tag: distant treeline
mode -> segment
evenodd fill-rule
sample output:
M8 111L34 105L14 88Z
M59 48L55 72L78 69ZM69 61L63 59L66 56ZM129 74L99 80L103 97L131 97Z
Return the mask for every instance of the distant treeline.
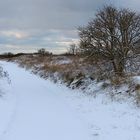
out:
M39 54L37 53L20 53L14 54L10 52L8 53L0 54L0 57L1 59L8 58L18 57L24 55L30 55Z

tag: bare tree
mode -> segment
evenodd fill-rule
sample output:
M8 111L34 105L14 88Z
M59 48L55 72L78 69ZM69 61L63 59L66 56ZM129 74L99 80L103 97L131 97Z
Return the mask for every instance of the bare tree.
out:
M80 43L80 47L82 51L90 57L102 58L105 59L109 60L112 64L114 69L114 72L119 75L123 75L126 60L129 58L130 51L134 52L136 42L140 39L140 15L128 9L118 9L112 6L105 6L102 10L98 11L94 19L88 23L88 25L84 27L80 27L79 29Z
M69 50L68 51L70 54L75 55L76 55L78 50L77 51L77 47L75 43L72 43L70 46Z
M46 50L43 48L42 48L38 50L38 53L41 55L45 55Z
M38 54L43 55L41 56L48 55L52 55L52 53L48 51L47 51L43 48L42 48L38 50Z

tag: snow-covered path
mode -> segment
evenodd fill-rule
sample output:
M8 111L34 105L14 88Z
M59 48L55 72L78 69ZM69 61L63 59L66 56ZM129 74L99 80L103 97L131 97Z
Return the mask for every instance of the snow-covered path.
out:
M106 93L105 94L101 87L100 88L101 82L94 85L89 85L88 89L92 94L87 97L87 94L83 94L78 90L73 90L69 89L61 84L54 84L48 80L44 80L30 73L19 67L15 64L6 62L0 62L4 69L8 71L12 83L8 85L6 80L0 78L0 140L91 140L140 140L140 108L136 108L133 103L134 101L128 98L124 101L115 101L108 97ZM4 93L1 98L1 91ZM94 95L97 95L95 99Z
M72 109L67 103L60 95L60 93L64 93L63 88L60 88L56 85L48 81L43 80L36 76L31 74L23 69L19 68L17 65L10 63L4 62L0 62L4 69L8 71L11 81L11 85L4 85L7 90L7 94L11 94L10 100L12 99L9 104L5 105L7 108L3 109L2 115L0 118L0 140L88 140L89 138L88 130L83 122L79 118L75 110ZM2 107L0 107L0 111L2 111ZM8 110L8 113L5 111Z

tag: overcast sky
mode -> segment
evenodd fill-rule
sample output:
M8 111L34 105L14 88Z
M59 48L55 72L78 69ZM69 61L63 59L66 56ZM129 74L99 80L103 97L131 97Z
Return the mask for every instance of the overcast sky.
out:
M29 52L36 51L40 48L47 48L45 49L54 53L62 53L66 51L68 46L73 42L78 42L77 28L78 26L85 25L90 19L94 17L96 10L100 8L106 4L112 4L118 6L124 7L128 7L139 11L140 0L0 0L0 53L7 52Z

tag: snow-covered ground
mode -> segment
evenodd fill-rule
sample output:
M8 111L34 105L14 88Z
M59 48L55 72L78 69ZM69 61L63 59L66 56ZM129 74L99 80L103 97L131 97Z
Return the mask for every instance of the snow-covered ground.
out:
M53 83L48 80L44 80L20 68L15 64L10 63L6 62L0 62L4 69L8 71L11 82L10 86L4 79L0 79L0 88L4 93L0 99L0 140L89 140L128 140L140 140L140 109L135 107L134 105L128 102L121 102L121 103L109 100L103 93L95 97L84 94L77 90L73 90L69 89L62 85Z

